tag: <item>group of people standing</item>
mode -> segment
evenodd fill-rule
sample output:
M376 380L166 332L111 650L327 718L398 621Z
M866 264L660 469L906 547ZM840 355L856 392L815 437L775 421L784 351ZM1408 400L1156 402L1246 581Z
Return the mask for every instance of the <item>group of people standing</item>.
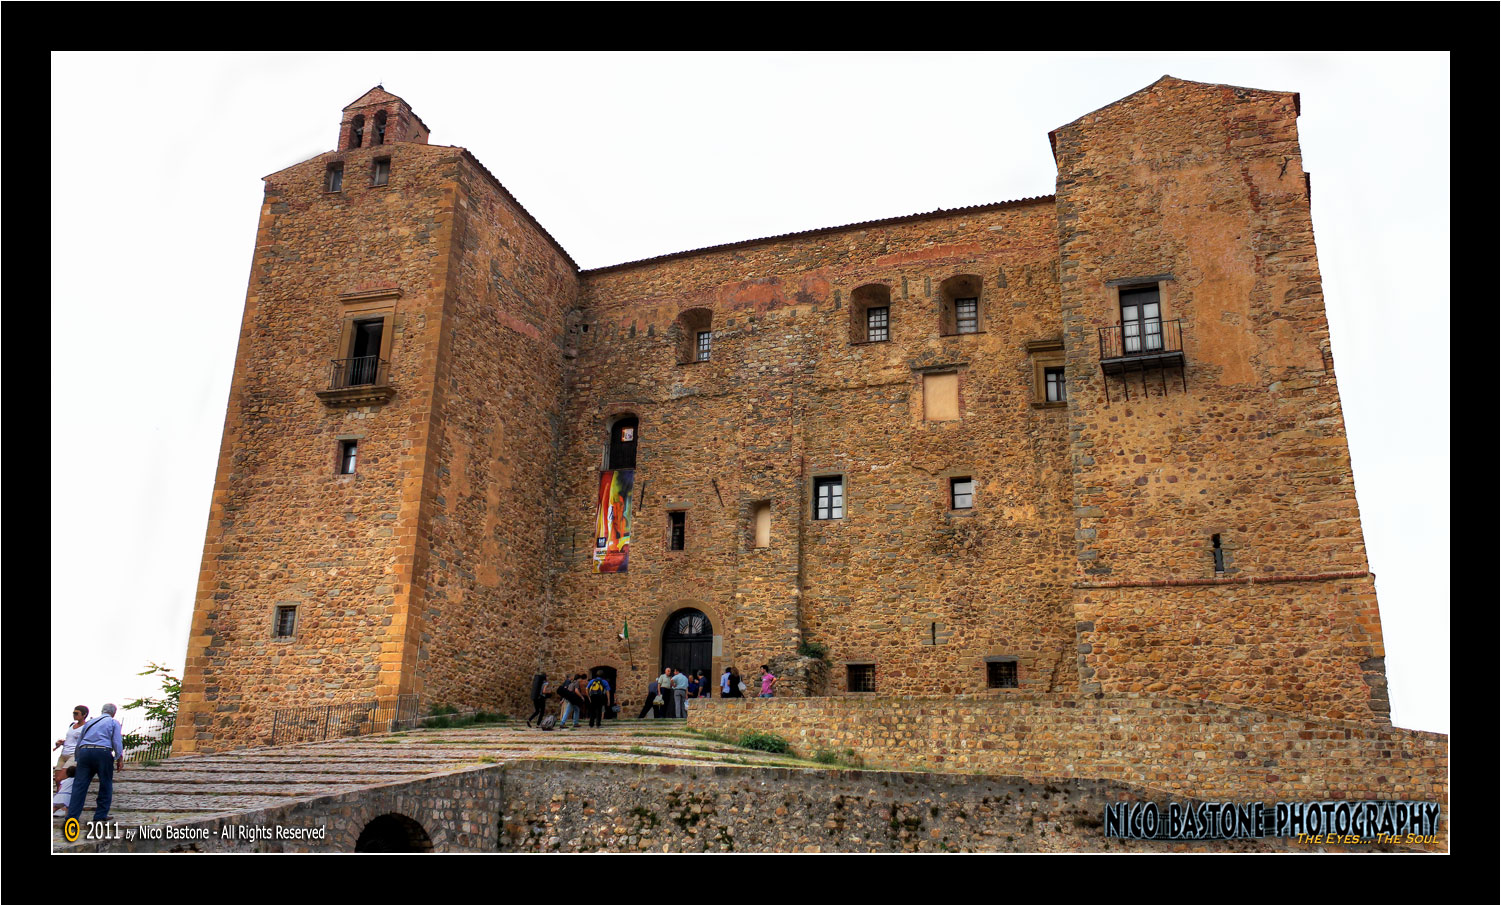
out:
M101 707L101 715L89 721L89 707L81 705L74 708L63 738L56 740L53 749L63 749L54 772L53 815L60 816L65 809L68 818L79 818L82 812L89 787L97 775L100 783L93 820L100 822L108 820L113 793L113 771L124 769L123 725L114 717L118 708L111 702Z
M638 717L645 718L649 712L656 718L685 718L689 699L713 697L713 683L702 669L687 674L667 666L663 673L648 685L647 698ZM744 698L749 688L735 667L731 666L725 668L719 679L720 695L724 698ZM767 665L761 665L760 697L773 697L776 678Z
M561 715L555 722L560 729L570 729L567 722L572 718L572 729L576 729L581 716L587 714L590 728L600 727L607 711L620 709L615 703L615 691L601 669L595 669L592 677L584 673L573 674L556 687L543 673L534 676L530 695L534 708L527 720L527 727L552 728L553 720L548 713L548 699L555 694L563 701ZM656 718L685 718L689 700L713 697L715 684L703 670L683 672L667 665L660 675L649 683L645 700L637 719L645 719L649 713ZM725 667L718 683L721 698L744 698L748 692L755 694L735 668ZM763 664L759 681L759 697L773 697L777 677Z
M572 729L576 729L581 715L587 712L590 728L601 727L607 710L615 708L615 694L611 684L600 669L595 669L592 677L584 673L578 673L568 678L556 689L556 693L563 703L561 717L556 721L559 729L569 729L565 723L572 717ZM548 700L554 687L545 674L537 674L533 679L532 696L534 710L526 722L529 728L534 720L541 729L551 729L551 717L546 713Z

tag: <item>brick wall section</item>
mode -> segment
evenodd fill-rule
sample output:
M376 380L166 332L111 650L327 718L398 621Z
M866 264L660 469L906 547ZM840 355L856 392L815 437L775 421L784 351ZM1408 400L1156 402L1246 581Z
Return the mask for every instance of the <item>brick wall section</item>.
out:
M1140 581L1214 576L1211 536L1219 534L1227 552L1226 575L1365 573L1367 566L1329 342L1292 95L1165 79L1055 131L1062 323L1066 340L1078 579ZM1383 650L1371 582L1341 581L1159 592L1155 590L1079 591L1079 664L1084 691L1152 690L1336 717L1383 718L1385 703L1371 700ZM1120 324L1117 281L1161 275L1163 318L1181 319L1187 390L1174 370L1163 382L1133 376L1129 402L1121 379L1101 375L1098 329Z
M407 143L384 147L377 153L394 159L389 186L375 187L349 174L368 172L372 149L325 154L268 177L231 391L186 661L176 752L184 752L267 739L271 709L397 693L411 575L426 435L429 427L448 257L442 186L449 180L441 149ZM347 312L340 295L379 288L396 288L390 378L398 393L382 406L329 408L314 394L329 387L332 360L348 354L338 346ZM354 476L336 475L337 437L360 436L358 468ZM273 640L273 616L279 604L298 605L297 633L291 641ZM325 165L344 160L347 175L342 193L324 192Z
M556 487L560 502L554 601L568 603L550 614L549 662L570 670L607 662L620 668L621 687L637 701L656 668L662 622L679 606L696 606L709 614L723 645L713 672L733 662L749 677L773 655L790 653L801 636L829 644L831 660L875 662L880 689L970 692L985 686L984 656L1018 655L1024 688L1073 689L1073 621L1067 585L1069 527L1065 411L1033 408L1033 366L1024 344L1058 335L1053 206L1045 199L989 210L793 239L584 275L578 345L568 396L564 456ZM628 575L595 575L590 564L597 482L610 418L627 410L641 418L636 479L638 500ZM985 333L940 337L940 283L962 273L980 277ZM891 287L891 342L852 344L848 305L853 289L875 281ZM920 369L936 365L960 368L961 421L925 423ZM678 314L697 307L713 311L713 353L708 363L678 364ZM811 520L811 477L830 471L846 475L846 518L831 523ZM947 478L968 474L977 481L975 509L964 514L949 511ZM771 548L751 548L751 505L762 498L772 501ZM687 551L667 552L667 511L686 507ZM614 638L629 618L634 650ZM932 622L940 625L941 645L931 645Z
M454 221L443 344L436 380L436 403L418 554L421 600L418 635L407 651L416 659L413 687L425 703L518 710L529 708L525 695L542 644L549 509L563 399L565 324L576 299L577 279L572 265L505 192L460 149L447 149L441 160L449 184L444 188Z
M947 697L849 695L797 700L717 700L697 704L688 712L691 729L724 731L761 730L784 736L799 753L851 748L870 765L926 765L946 771L974 771L1035 777L1060 775L1127 782L1172 794L1210 800L1420 799L1442 801L1445 835L1448 821L1448 736L1440 734L1377 727L1365 722L1306 719L1291 715L1148 695L1107 695L1082 699L1067 695L994 693Z

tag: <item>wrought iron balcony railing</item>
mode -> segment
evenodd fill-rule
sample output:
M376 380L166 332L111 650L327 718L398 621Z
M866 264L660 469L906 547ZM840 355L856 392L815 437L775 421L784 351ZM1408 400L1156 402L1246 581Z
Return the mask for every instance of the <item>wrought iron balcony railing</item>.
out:
M382 386L388 382L388 374L389 362L376 356L367 356L332 360L330 390L338 390L363 386Z
M1160 357L1180 360L1183 352L1180 319L1165 320L1150 319L1141 321L1132 321L1119 326L1099 328L1100 357L1102 364L1145 357Z

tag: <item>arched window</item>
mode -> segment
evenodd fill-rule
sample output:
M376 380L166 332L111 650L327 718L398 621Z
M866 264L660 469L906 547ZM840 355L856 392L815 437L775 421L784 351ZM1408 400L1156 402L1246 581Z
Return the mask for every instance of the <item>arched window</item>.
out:
M372 139L372 145L383 145L386 133L387 115L386 111L379 111L374 118L374 131Z
M889 286L882 284L866 284L855 289L850 296L850 339L852 343L884 342L891 340L891 292Z
M606 464L606 469L610 471L636 468L636 455L638 439L639 419L632 414L617 418L611 425Z
M710 620L703 612L692 608L686 608L674 612L665 623L663 630L660 667L671 667L690 676L701 670L708 676L712 676L713 642L714 630Z
M351 126L349 146L351 149L361 147L363 141L363 137L365 124L365 117L362 115L357 115L351 122Z
M982 295L982 280L978 275L967 274L949 277L940 285L940 334L953 335L978 333L984 331L985 317Z
M706 307L686 310L678 316L675 327L678 332L677 340L678 360L680 364L709 361L712 350L712 311Z

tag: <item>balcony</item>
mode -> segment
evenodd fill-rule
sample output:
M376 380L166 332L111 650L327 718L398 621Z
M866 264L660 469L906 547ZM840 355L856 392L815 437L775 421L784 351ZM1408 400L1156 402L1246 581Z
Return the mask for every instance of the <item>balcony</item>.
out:
M317 396L328 406L338 408L378 405L383 404L395 395L396 390L389 382L389 362L376 356L365 356L331 360L328 389L317 391Z
M1104 375L1122 375L1126 398L1130 400L1129 373L1138 371L1142 376L1142 392L1147 393L1146 376L1148 371L1158 371L1162 395L1166 395L1167 387L1164 370L1175 367L1179 369L1182 386L1186 392L1186 372L1182 341L1181 320L1146 319L1112 327L1099 328L1100 363ZM1106 382L1107 405L1109 401L1109 384Z

